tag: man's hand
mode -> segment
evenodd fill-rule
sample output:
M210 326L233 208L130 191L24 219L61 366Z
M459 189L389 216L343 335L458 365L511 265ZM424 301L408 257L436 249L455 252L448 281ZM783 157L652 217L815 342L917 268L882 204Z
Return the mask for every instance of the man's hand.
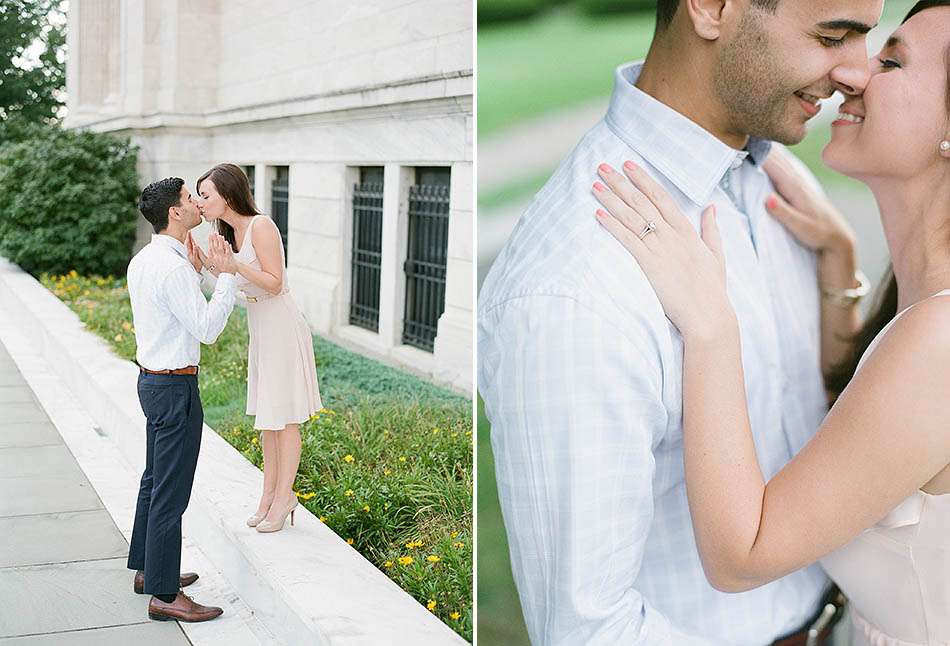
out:
M198 244L194 242L190 230L186 235L186 246L188 255L188 259L194 268L196 272L200 273L205 263L205 255Z
M233 251L229 244L224 237L217 233L212 233L209 238L209 253L207 261L209 270L216 276L221 273L226 273L237 274L237 262L234 257Z

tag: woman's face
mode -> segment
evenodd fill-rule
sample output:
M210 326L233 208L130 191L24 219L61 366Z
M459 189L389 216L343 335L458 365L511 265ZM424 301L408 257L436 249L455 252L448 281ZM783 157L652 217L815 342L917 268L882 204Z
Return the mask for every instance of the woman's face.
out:
M871 59L871 77L862 96L848 97L841 106L839 116L832 126L832 139L821 155L828 166L846 175L859 179L878 177L914 177L937 164L944 163L939 148L940 142L948 138L947 81L947 48L950 44L950 7L940 6L921 11L901 26L891 37L878 56Z
M227 204L225 200L218 192L216 187L210 178L207 178L198 185L198 203L199 209L205 221L211 222L221 217L225 212L227 208Z

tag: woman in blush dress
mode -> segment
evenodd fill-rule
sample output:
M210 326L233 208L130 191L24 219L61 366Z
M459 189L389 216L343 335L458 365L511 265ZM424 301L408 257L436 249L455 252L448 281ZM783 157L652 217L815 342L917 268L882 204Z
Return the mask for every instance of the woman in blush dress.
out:
M836 401L815 436L786 466L766 482L759 464L747 413L737 317L729 301L723 251L713 208L703 212L700 235L664 190L640 166L624 164L623 173L605 166L600 174L611 190L594 190L606 210L597 210L598 221L635 257L683 340L684 455L688 501L699 551L708 580L722 591L737 592L757 587L818 560L851 601L853 645L918 646L950 643L950 345L950 0L918 2L870 65L870 77L861 95L846 96L822 159L833 169L866 183L877 201L894 269L877 310L861 325L855 306L853 235L824 197L794 173L784 151L774 150L765 165L783 199L769 196L766 208L804 244L818 252L822 288L823 350L837 356L823 359L829 393Z
M205 220L213 223L234 250L238 268L237 283L246 300L249 339L246 414L255 416L254 428L260 431L264 463L264 485L257 511L246 521L248 525L263 533L281 530L288 515L292 523L297 500L293 489L301 453L300 425L321 408L311 334L308 326L290 293L287 282L283 246L279 230L271 218L260 214L254 203L246 174L235 164L218 164L198 178L199 209ZM206 255L194 244L194 254L213 275L216 268L208 265Z

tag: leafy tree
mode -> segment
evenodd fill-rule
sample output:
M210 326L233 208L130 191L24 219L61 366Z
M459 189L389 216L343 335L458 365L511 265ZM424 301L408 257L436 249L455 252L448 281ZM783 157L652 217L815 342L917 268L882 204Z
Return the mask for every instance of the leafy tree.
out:
M0 5L0 121L18 114L28 121L50 121L55 119L62 104L62 94L65 87L65 24L60 0L1 0ZM41 43L45 48L36 60L28 60L27 50L35 43Z

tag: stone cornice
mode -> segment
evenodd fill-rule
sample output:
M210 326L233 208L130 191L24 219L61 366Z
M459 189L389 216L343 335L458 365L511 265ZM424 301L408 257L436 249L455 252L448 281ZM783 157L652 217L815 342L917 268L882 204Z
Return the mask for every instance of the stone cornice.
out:
M65 126L69 128L81 127L99 131L160 128L164 127L206 129L245 123L297 117L328 115L334 113L382 109L388 114L417 110L421 104L438 105L444 110L446 105L455 105L454 111L472 113L472 69L437 75L413 78L394 83L376 84L279 100L209 110L201 113L159 112L144 114L107 114L82 111L66 117Z

